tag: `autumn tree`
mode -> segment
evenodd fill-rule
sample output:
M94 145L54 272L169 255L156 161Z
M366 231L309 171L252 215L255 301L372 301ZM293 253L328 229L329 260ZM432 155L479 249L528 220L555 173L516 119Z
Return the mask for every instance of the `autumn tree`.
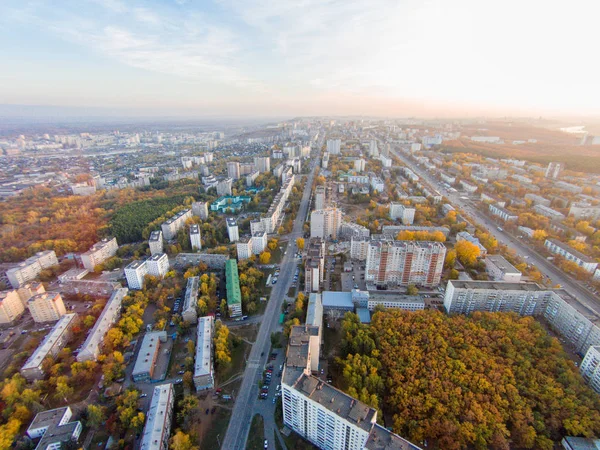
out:
M296 240L296 244L299 250L303 250L305 245L305 241L304 238L300 237L299 236Z
M466 240L462 240L457 242L454 248L457 257L460 262L464 265L470 267L474 265L478 258L480 254L480 250L478 246Z
M271 253L267 251L262 251L264 252L260 253L259 258L260 263L264 265L269 263L271 258Z
M229 335L229 331L228 327L224 325L221 321L217 321L215 327L215 332L213 340L215 349L215 361L218 366L222 367L228 365L231 361L231 343Z
M191 437L187 434L179 430L178 430L174 436L170 439L169 446L169 450L197 450L200 448L193 444Z
M87 406L86 414L88 426L95 428L99 427L106 419L105 415L105 411L104 407L95 404L91 404Z
M548 235L546 231L541 229L539 229L533 231L532 238L537 241L545 241Z

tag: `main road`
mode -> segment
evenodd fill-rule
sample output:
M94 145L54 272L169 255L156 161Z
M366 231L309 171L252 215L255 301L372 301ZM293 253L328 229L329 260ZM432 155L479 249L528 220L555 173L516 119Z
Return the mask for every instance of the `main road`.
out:
M297 263L295 256L296 251L292 251L296 238L303 236L303 229L304 221L308 211L312 185L316 167L320 157L323 140L322 135L317 142L317 157L311 160L311 168L304 189L303 194L293 227L293 231L289 234L289 242L288 249L283 256L280 268L279 282L273 286L268 304L265 311L256 340L251 350L243 376L242 384L236 399L227 430L221 448L229 450L245 450L255 404L258 400L258 381L262 376L263 369L268 359L271 343L270 339L271 333L277 331L280 312L282 308L283 300L289 290Z
M475 220L488 229L491 234L501 243L512 249L529 263L534 265L554 283L561 285L563 289L577 299L580 303L593 311L600 311L600 302L596 296L555 266L544 257L518 239L515 239L504 230L499 230L497 224L474 207L469 200L465 200L457 193L449 193L445 196L455 205L461 208ZM440 191L444 191L439 182L431 177L425 170L399 152L391 150L394 155L408 166L420 177L433 187Z

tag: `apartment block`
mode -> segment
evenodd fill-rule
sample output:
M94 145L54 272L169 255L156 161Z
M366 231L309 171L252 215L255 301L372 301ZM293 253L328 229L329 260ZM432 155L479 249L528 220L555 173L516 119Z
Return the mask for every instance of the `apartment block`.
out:
M575 219L579 220L583 219L596 220L600 217L600 206L592 206L591 204L584 202L576 202L571 204L569 211L569 216L573 216Z
M44 378L45 374L43 367L43 362L47 357L54 358L67 343L72 335L71 329L76 321L77 314L71 313L61 317L34 352L27 360L20 370L21 375L29 381L39 380Z
M559 176L561 169L562 171L562 167L561 163L554 162L550 162L547 167L545 173L545 177L555 179Z
M232 195L232 187L233 179L231 178L227 178L217 182L216 187L216 191L218 196Z
M208 207L208 202L196 202L192 203L192 214L201 218L199 219L206 220L208 217L209 212Z
M352 237L351 240L350 255L353 260L365 261L367 257L369 245L372 240L368 237Z
M534 205L542 205L548 207L550 206L551 202L550 200L538 195L530 193L526 194L525 195L525 200L530 200L533 204Z
M237 317L242 315L242 311L241 292L239 282L239 276L237 262L234 260L227 260L225 268L227 299L227 303L229 311L229 317Z
M489 204L489 210L491 214L500 218L501 220L506 221L516 221L519 217L515 214L502 207L493 204Z
M261 173L269 172L270 170L270 157L266 156L268 157L255 157L254 160L254 166L257 171Z
M404 206L406 205L396 202L392 202L390 205L390 212L389 212L391 220L396 220L400 219L404 225L412 225L414 221L415 212L415 208Z
M598 266L598 262L566 244L554 239L550 238L545 241L544 245L550 252L561 256L570 261L574 262L587 272L593 274Z
M345 239L360 238L364 237L368 238L370 235L370 230L363 226L350 222L342 222L340 229L340 238Z
M31 314L34 321L38 323L56 321L66 314L66 310L62 298L59 293L53 292L44 292L44 293L33 295L27 302L27 306Z
M446 250L445 246L440 242L398 241L384 239L370 242L367 253L365 280L380 285L405 285L414 284L428 287L437 286L440 282Z
M80 255L83 266L88 270L93 271L96 265L100 264L112 257L115 256L118 249L116 238L106 238L95 244L86 252Z
M322 210L325 208L326 202L326 191L325 186L320 185L316 187L314 197L314 209L317 210Z
M58 260L54 251L50 250L42 251L20 263L16 266L6 271L6 274L12 287L16 289L29 281L34 280L40 273L43 269L58 265Z
M12 322L23 314L25 307L19 295L17 290L0 291L0 324L8 324Z
M161 226L162 231L164 239L169 240L174 239L179 230L183 228L187 220L192 217L192 213L190 209L186 209L179 212L172 217L165 221Z
M197 391L212 389L214 386L214 374L212 348L212 340L214 325L214 318L211 316L205 316L198 319L196 347L193 382Z
M141 439L140 450L168 450L175 395L172 382L154 388L149 410L148 410L146 422Z
M167 335L166 331L156 331L154 332L148 332L144 335L134 366L132 373L132 378L134 382L149 381L153 378L154 371L160 348L160 343L167 343Z
M339 139L331 139L327 140L327 152L331 155L337 155L341 153L341 140Z
M473 244L478 247L480 252L478 257L485 257L487 254L487 249L481 243L478 238L465 231L463 231L458 233L456 238L457 242L463 241L467 241Z
M234 162L227 162L227 176L233 180L236 180L240 178L240 163L238 162L232 161Z
M322 268L319 259L307 258L305 262L304 268L305 280L305 292L319 292L320 288Z
M257 255L261 253L266 249L268 241L267 233L265 231L261 232L257 232L252 235L252 250L253 254Z
M187 280L187 284L182 307L182 318L185 322L193 324L197 323L197 308L199 285L199 277L195 276L196 277L189 277Z
M341 228L342 218L342 214L340 210L336 208L328 208L323 210L316 210L311 213L311 235L310 233L311 238L316 238L337 240Z
M146 261L138 260L133 261L125 267L124 271L128 286L129 289L136 290L142 290L144 283L144 277L148 274L148 270L147 266Z
M190 226L190 239L192 250L201 250L202 246L201 241L201 234L199 226L200 225L194 224Z
M226 219L227 229L228 235L230 242L237 242L239 239L239 230L237 222L234 218L228 218Z
M250 258L253 254L253 246L252 237L242 236L236 244L237 258L239 261Z
M78 421L71 422L72 414L72 410L68 406L37 413L27 430L27 435L34 440L40 438L34 450L58 450L63 448L70 443L77 443L82 430L82 424Z
M253 186L256 180L260 174L258 171L254 171L245 176L246 186L249 187Z
M497 281L502 281L506 282L517 283L521 281L522 273L519 271L502 256L500 255L488 255L485 259L486 270L492 280Z
M544 216L549 218L552 220L561 220L565 219L565 215L560 212L553 209L547 206L541 204L537 204L533 206L533 210L537 213Z
M91 360L96 361L99 355L102 343L107 332L118 319L120 317L122 301L128 292L128 288L121 288L114 291L105 306L102 312L93 327L90 331L80 351L77 356L77 361L80 362Z
M146 260L147 272L150 275L161 278L166 275L170 268L168 256L164 252L159 254L155 254L150 257Z
M158 230L159 231L152 231L149 238L149 245L150 251L152 255L163 253L163 238L162 231Z
M174 267L181 268L190 265L198 265L201 263L206 264L209 269L214 269L223 270L229 257L228 255L203 253L179 253L176 257Z
M595 391L600 393L600 346L590 346L586 353L584 358L580 366L580 373L586 381Z

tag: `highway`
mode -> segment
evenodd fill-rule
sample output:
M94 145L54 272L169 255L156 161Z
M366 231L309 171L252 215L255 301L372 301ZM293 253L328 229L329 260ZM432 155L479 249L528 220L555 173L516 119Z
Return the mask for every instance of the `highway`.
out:
M277 331L280 311L285 297L290 287L298 261L294 257L294 247L296 238L303 236L303 226L310 202L311 189L315 173L316 163L319 159L323 142L323 136L317 142L318 157L312 159L312 166L305 185L301 202L294 224L293 231L289 235L289 242L288 251L284 254L280 267L279 281L272 289L269 301L255 342L249 356L244 373L241 387L237 396L226 433L221 448L229 450L241 450L245 449L253 414L257 407L258 397L258 383L268 359L271 343L270 339L271 333ZM275 447L269 435L269 448L274 449Z
M528 263L536 266L541 273L549 277L553 284L560 284L564 290L577 299L580 303L593 311L600 311L600 301L595 295L570 277L525 243L513 237L505 231L500 231L496 222L484 215L473 206L470 201L459 198L465 194L446 192L439 182L423 169L400 152L390 150L394 155L412 169L422 179L440 192L444 193L451 203L465 211L470 217L484 227L501 243L512 249Z

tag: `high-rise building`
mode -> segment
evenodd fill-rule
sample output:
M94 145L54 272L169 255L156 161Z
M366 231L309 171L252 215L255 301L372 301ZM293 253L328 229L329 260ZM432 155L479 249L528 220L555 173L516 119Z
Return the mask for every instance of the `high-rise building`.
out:
M118 249L118 246L116 238L111 238L113 239L106 238L95 244L86 252L80 255L83 267L91 271L94 270L95 266L102 263L112 257L115 256Z
M44 293L35 295L28 300L27 305L34 321L38 323L56 321L66 314L66 310L62 298L58 292L46 292Z
M252 235L252 250L253 254L257 255L261 253L266 249L268 241L268 237L266 231L257 232Z
M384 239L380 240L372 240L369 244L367 254L365 280L380 285L405 285L413 284L428 287L436 286L440 283L446 251L446 247L441 242L417 241L396 241Z
M268 157L255 157L254 160L254 165L256 170L261 173L268 172L270 171L270 157L266 156Z
M199 225L193 223L190 227L190 238L192 250L201 250L202 247L201 242L201 235Z
M230 259L226 261L225 268L226 283L227 299L227 303L229 311L229 317L237 317L242 315L242 311L241 292L239 282L239 276L237 262L234 260Z
M377 158L379 155L378 147L377 145L377 141L375 140L371 140L369 144L369 156L373 158Z
M361 261L365 261L367 257L369 245L371 240L370 237L354 237L354 235L351 239L351 246L350 251L351 259L353 259Z
M228 235L230 242L235 242L239 240L239 230L237 222L234 218L227 218L226 221L227 225L227 229Z
M16 290L0 291L0 324L7 324L12 322L19 317L24 311L24 305L17 291Z
M238 261L250 258L252 255L253 245L252 238L247 236L242 236L236 244L237 257Z
M148 270L147 266L146 261L138 260L133 261L125 267L124 271L128 286L129 289L135 290L139 290L143 288L144 282L144 277L148 274Z
M227 162L227 171L228 177L232 179L232 180L236 180L240 178L240 163L235 161L229 161L231 162Z
M198 318L197 337L193 379L196 390L200 391L214 388L214 376L212 350L212 340L214 321L212 315Z
M306 247L305 270L305 292L319 292L321 284L324 280L325 276L325 242L319 238L315 238L310 240Z
M168 450L175 395L172 382L155 387L153 393L140 445L140 450Z
M359 173L364 171L366 167L366 162L364 159L360 158L355 160L354 161L354 170Z
M322 210L325 208L326 202L326 191L325 186L317 186L315 190L315 194L314 207L315 210Z
M54 251L52 250L45 251L42 251L20 263L16 266L6 271L7 277L13 288L17 289L27 282L36 278L43 269L57 265L58 265L58 260Z
M253 186L256 180L260 174L258 171L254 171L251 173L246 175L246 186L249 187Z
M233 182L232 178L227 178L217 182L216 187L217 195L223 196L228 195L232 195L232 182Z
M168 256L164 252L159 254L155 254L148 258L146 261L147 270L148 274L157 277L163 277L166 275L170 268Z
M311 214L311 238L331 239L336 240L342 224L342 215L340 210L336 208L328 208L321 210L314 210Z
M330 139L328 140L327 141L327 152L331 155L335 155L340 154L341 150L341 140L339 139Z
M562 169L562 167L561 163L554 162L550 162L547 167L546 171L545 172L545 177L548 178L556 179L559 175Z
M152 231L149 238L149 245L150 251L152 255L163 253L163 240L162 231L158 230L156 231Z
M200 219L205 220L208 218L209 211L208 206L208 202L194 202L192 205L192 211L193 215L200 217Z
M600 392L600 346L590 346L580 366L580 373L586 381L596 392Z
M190 209L186 209L181 211L177 213L172 217L162 223L161 227L164 239L169 240L174 239L179 231L185 226L186 221L192 217L192 213Z
M414 221L415 212L416 212L415 208L408 207L400 203L394 202L390 202L390 219L395 220L400 219L404 225L412 225Z

